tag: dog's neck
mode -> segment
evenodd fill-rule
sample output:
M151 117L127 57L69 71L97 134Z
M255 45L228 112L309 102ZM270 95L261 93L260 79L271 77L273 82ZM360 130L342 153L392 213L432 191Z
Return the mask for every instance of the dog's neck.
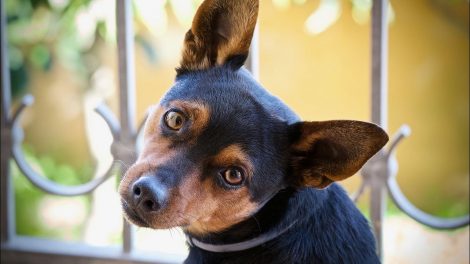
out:
M280 236L285 233L295 225L298 221L295 221L290 224L282 229L278 230L273 230L269 232L260 235L251 239L235 243L227 244L215 244L202 242L188 235L187 237L187 241L190 246L195 247L211 252L221 253L222 252L233 252L247 250L264 244Z
M203 236L197 236L187 233L187 240L189 245L195 247L214 252L223 252L238 251L252 248L274 239L283 234L293 227L298 222L293 219L286 218L289 199L296 190L291 189L285 189L280 191L273 197L256 213L251 217L242 222L237 224L225 231L218 233L207 234Z

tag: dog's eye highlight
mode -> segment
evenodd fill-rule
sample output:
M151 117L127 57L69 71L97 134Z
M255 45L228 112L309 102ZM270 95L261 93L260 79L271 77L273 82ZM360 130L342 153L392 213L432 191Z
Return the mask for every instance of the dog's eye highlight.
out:
M244 175L241 169L234 167L230 168L229 168L221 172L221 174L225 182L230 185L235 186L240 185L243 183L244 179Z
M169 128L173 130L178 130L182 128L185 120L185 118L183 114L179 112L174 110L169 110L165 115L164 119L165 125Z

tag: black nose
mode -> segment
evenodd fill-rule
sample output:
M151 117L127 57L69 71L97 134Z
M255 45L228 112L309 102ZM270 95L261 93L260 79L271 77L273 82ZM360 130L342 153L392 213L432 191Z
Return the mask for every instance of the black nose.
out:
M139 211L147 212L158 211L162 206L165 202L166 198L166 191L164 187L158 181L155 177L149 176L143 176L136 181L132 186L132 196L134 204Z

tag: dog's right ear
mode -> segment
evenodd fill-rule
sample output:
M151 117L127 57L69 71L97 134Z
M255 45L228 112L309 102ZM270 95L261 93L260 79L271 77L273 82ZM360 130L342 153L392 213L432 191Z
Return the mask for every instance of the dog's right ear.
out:
M198 9L192 23L192 27L186 34L182 54L181 64L178 71L186 71L201 70L228 63L236 69L242 66L248 55L249 49L256 23L258 12L258 0L205 0Z
M298 187L305 187L324 188L333 182L345 179L357 172L365 163L369 159L376 153L387 143L388 139L386 132L376 125L371 123L347 120L337 120L333 121L311 122L302 122L291 125L291 138L292 142L291 146L290 165L292 172L289 179L291 185Z

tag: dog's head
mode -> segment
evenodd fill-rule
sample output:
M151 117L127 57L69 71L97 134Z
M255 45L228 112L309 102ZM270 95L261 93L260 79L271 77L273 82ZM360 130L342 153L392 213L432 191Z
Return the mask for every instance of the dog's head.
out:
M257 18L258 0L205 0L197 12L191 28L186 34L181 63L175 83L157 106L151 110L144 131L144 146L136 163L129 168L119 187L125 214L128 220L140 226L155 228L168 228L180 226L190 233L199 234L221 231L245 219L256 212L271 196L287 186L324 188L335 181L344 179L352 175L387 142L388 138L384 131L373 124L357 121L300 122L298 118L287 106L264 90L242 66L247 56Z

